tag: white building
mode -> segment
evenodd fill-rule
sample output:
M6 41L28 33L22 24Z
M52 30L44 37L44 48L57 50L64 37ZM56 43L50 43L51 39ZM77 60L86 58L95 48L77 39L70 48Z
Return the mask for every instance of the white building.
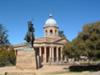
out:
M34 46L38 53L38 56L40 56L40 59L43 65L44 64L55 63L63 61L64 57L63 59L63 54L62 53L64 44L68 42L67 41L66 39L59 36L59 28L56 21L51 14L50 16L49 14L49 18L47 19L43 28L44 30L44 37L38 38L35 39ZM16 48L20 47L25 46L25 44L22 44L15 47L18 47Z

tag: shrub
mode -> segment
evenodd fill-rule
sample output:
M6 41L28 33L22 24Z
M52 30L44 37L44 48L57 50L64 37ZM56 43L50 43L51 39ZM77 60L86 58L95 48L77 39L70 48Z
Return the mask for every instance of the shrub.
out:
M12 65L15 65L16 58L14 49L12 48L14 47L9 47L3 46L1 47L0 45L0 67Z
M85 65L78 65L70 66L69 69L71 71L77 72L86 71L96 71L100 70L100 64L89 64Z

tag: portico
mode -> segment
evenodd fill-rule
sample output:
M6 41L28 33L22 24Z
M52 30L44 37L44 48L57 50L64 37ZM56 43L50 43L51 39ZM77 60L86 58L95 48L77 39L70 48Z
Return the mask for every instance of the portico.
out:
M64 47L60 46L41 46L37 48L39 49L39 55L41 59L41 62L44 64L51 63L58 62L62 61L63 57L62 59L62 48Z

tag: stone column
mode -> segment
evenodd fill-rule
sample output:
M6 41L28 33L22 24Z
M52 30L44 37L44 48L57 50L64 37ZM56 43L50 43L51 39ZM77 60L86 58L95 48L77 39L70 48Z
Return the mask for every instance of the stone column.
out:
M59 48L57 46L56 51L56 61L58 62L59 59L57 58L59 57L58 54L58 50Z
M42 50L40 46L39 48L39 67L41 67L42 61L42 51L40 50Z
M49 50L50 54L49 62L52 62L52 48L50 46L50 52Z
M61 52L61 61L63 61L63 56L62 52L63 48L62 47L60 48Z
M43 58L45 65L46 63L47 58L45 57L47 57L47 53L46 50L47 52L46 47L44 47L44 60Z
M39 47L39 56L41 57L42 54L41 47Z
M54 47L51 47L52 55L52 62L54 62Z

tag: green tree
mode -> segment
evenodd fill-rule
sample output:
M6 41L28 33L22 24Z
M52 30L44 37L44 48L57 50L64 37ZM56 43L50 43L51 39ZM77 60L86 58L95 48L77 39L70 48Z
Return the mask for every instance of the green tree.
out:
M80 32L76 38L71 42L75 43L73 44L77 50L78 53L80 50L80 53L81 51L80 56L82 55L86 56L90 59L99 57L100 55L100 22L98 22L94 23L88 24L84 26L82 32Z
M84 25L83 29L74 40L73 40L64 46L64 52L63 52L66 56L71 57L69 56L76 58L78 58L79 60L80 56L85 56L89 58L90 59L97 58L95 59L100 59L100 22L95 22L97 23L93 23L85 25Z
M5 66L11 65L15 65L16 59L15 51L13 47L12 46L2 45L0 48L0 67Z
M63 54L69 58L73 58L75 55L75 51L74 53L75 50L73 48L71 43L69 42L70 43L66 43L63 48Z
M7 31L3 25L1 23L0 25L0 45L6 45L10 44L9 39L8 41L8 36Z
M0 66L14 65L15 63L16 57L14 48L12 47L8 39L8 36L7 31L3 25L1 23L0 25Z
M65 36L63 31L59 31L59 33L58 33L60 37L66 39L66 36Z

